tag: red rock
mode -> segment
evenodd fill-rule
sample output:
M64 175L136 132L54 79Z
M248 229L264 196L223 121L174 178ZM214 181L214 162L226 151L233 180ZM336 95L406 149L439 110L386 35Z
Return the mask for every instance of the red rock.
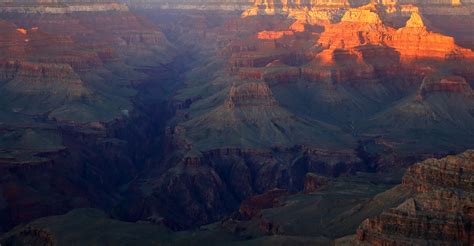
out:
M291 31L262 31L258 33L258 39L263 40L274 40L282 38L286 36L292 36L295 34Z
M253 79L257 80L262 79L263 73L264 73L263 69L255 68L241 68L238 73L240 79Z
M16 30L20 33L26 35L27 34L27 30L23 28L17 28Z
M242 202L241 207L240 205L239 211L240 215L248 219L252 218L258 215L262 209L271 208L280 205L280 199L288 195L288 191L280 189L275 189L267 192L263 194L253 196Z
M337 49L337 48L346 49L351 49L362 45L385 46L392 47L399 53L402 58L412 59L423 58L436 58L441 59L464 58L469 58L474 57L474 54L471 50L462 48L455 44L454 38L440 34L431 32L427 30L422 16L414 11L404 27L397 29L391 28L383 23L377 13L377 9L367 6L349 10L343 17L339 23L326 25L325 30L321 35L317 43L324 48Z
M296 32L304 32L306 28L305 29L305 24L301 21L295 21L289 28L291 31Z

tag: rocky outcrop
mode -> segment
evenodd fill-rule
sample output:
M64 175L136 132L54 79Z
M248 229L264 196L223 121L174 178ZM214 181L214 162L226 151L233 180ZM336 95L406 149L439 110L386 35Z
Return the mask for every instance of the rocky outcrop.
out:
M401 245L425 243L430 243L442 245L448 245L454 242L464 245L472 244L474 237L472 227L474 206L473 202L474 196L473 184L474 170L474 151L467 151L456 156L449 156L442 159L430 159L414 165L408 169L403 179L402 186L414 190L416 194L397 207L384 212L377 217L368 219L362 223L357 232L357 241L366 242L372 245Z
M279 39L285 36L291 36L295 34L291 31L262 31L257 34L258 38L258 39L265 40L272 40Z
M322 176L312 173L307 173L304 180L304 192L311 193L319 190L322 189L328 185L330 181L327 177Z
M436 92L442 92L455 93L464 94L468 96L472 95L473 92L470 86L467 82L466 79L460 76L450 76L444 77L432 76L428 76L424 78L424 79L420 87L419 94L422 98L431 93Z
M388 45L395 48L400 53L402 57L418 58L429 57L444 59L473 58L474 54L471 50L462 48L456 45L453 37L446 36L428 31L422 18L419 13L413 12L405 27L398 29L392 36L391 41L387 41Z
M273 97L270 89L266 83L262 82L250 82L242 85L236 86L232 86L230 89L228 98L225 103L225 106L230 108L239 107L248 107L253 106L264 107L268 107L275 106L277 103Z
M361 45L386 46L392 48L399 53L402 59L430 58L449 59L472 58L474 54L471 50L460 47L455 44L454 38L428 31L421 15L414 11L404 27L397 29L392 28L384 24L377 13L377 8L374 4L365 6L347 11L342 18L340 23L325 26L325 30L321 35L317 43L325 48L334 49L353 49Z
M239 209L237 214L233 216L241 220L248 220L261 215L261 210L271 208L282 205L280 201L283 198L289 195L288 191L281 189L275 189L266 192L262 194L253 196L249 198L242 202Z
M254 1L253 6L249 8L242 13L242 17L247 17L259 15L284 15L302 22L313 24L334 21L339 19L344 10L352 5L359 5L365 1L349 1L341 0L327 1L303 1L260 0Z
M0 63L0 72L3 76L2 77L6 79L12 79L20 83L35 85L36 84L43 84L55 82L63 83L70 87L76 87L84 89L84 85L79 76L75 72L70 65L64 64L56 64L34 63L15 61L5 61Z

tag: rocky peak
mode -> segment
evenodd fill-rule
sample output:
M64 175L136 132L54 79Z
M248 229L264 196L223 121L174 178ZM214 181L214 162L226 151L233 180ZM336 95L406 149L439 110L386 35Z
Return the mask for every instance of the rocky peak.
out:
M428 31L426 27L428 23L418 11L413 11L410 18L406 23L406 26L398 29L385 25L379 15L379 10L375 5L371 4L362 7L349 9L344 15L339 23L324 25L325 29L318 39L318 44L324 48L335 49L349 49L364 46L368 46L365 50L375 47L384 46L395 49L399 54L402 59L410 60L430 57L442 60L451 59L463 59L473 57L473 51L457 46L453 37Z
M382 24L382 21L376 10L375 6L371 4L357 8L352 8L347 11L343 16L341 20L341 22L352 22L359 23L378 24Z
M425 22L422 17L418 12L414 11L411 15L409 19L406 23L406 26L404 27L413 28L426 28L425 23Z

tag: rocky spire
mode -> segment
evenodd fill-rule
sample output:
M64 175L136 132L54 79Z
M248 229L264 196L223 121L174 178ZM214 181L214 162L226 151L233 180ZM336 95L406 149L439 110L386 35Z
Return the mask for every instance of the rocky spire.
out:
M406 23L406 27L415 28L426 28L425 23L422 16L418 12L414 11L414 13L413 11L410 18Z

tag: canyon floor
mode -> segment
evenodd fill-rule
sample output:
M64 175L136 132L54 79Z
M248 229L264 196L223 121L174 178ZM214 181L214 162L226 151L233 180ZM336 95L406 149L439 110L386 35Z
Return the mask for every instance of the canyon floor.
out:
M0 1L0 245L393 245L471 245L474 241L473 221L474 147L474 3L427 3L338 2L333 4L266 1L169 2L165 1Z

